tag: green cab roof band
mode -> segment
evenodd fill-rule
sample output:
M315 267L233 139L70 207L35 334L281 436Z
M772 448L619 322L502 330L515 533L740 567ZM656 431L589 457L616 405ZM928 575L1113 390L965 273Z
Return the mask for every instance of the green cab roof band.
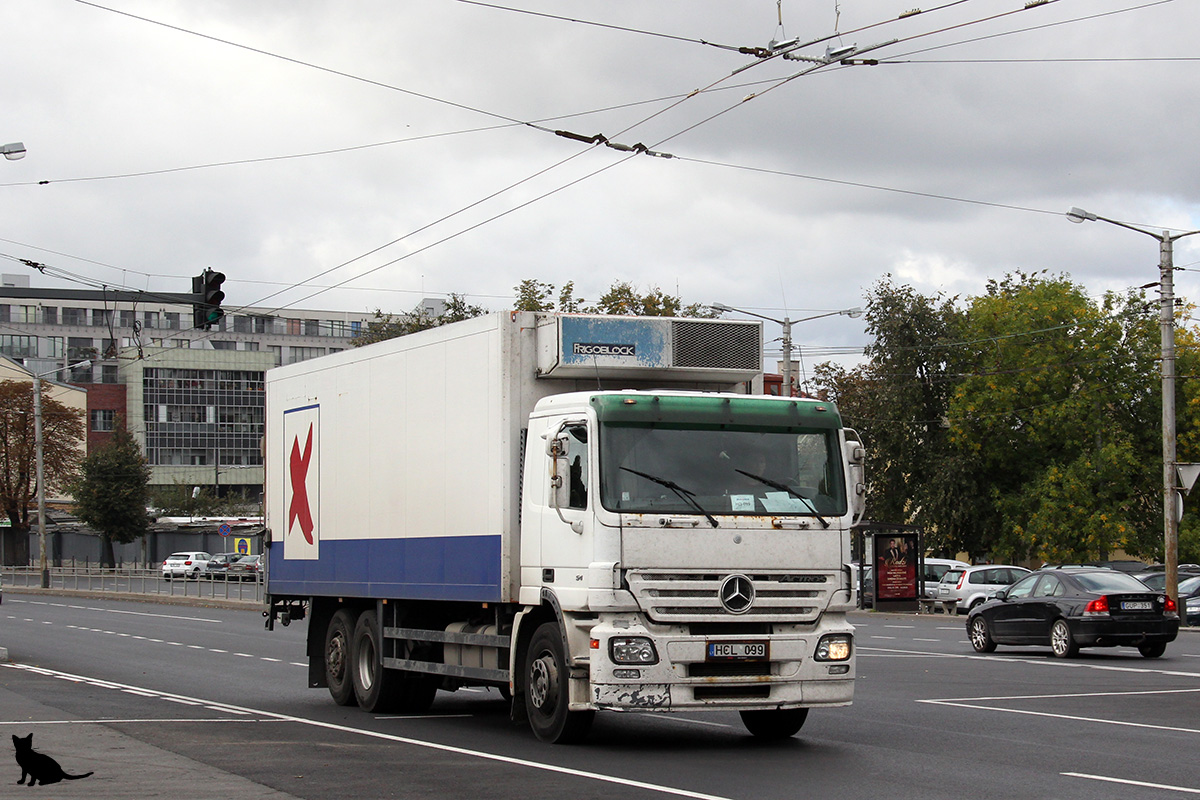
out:
M635 394L595 394L590 400L600 422L612 424L635 424L660 423L723 427L782 429L801 428L837 429L841 427L840 416L832 403L781 399L758 396L719 396Z

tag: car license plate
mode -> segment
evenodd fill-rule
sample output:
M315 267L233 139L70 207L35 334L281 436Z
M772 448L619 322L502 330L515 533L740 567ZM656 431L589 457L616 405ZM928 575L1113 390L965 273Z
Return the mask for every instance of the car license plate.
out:
M1153 606L1150 601L1123 601L1121 604L1121 609L1133 611L1152 610Z
M709 641L707 645L707 660L727 660L760 661L769 660L769 642L763 641L725 641L715 642Z

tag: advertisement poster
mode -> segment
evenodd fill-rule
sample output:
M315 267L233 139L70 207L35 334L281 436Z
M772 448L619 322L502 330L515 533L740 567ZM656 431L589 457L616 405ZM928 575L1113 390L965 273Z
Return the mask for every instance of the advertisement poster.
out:
M876 596L880 601L893 600L908 600L915 601L917 597L917 571L918 559L916 534L887 533L874 535L874 543L876 582Z

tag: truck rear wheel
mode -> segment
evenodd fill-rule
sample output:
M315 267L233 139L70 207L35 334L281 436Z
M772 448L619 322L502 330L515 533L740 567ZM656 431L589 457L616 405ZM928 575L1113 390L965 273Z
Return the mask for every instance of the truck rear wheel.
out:
M360 707L369 712L385 712L395 710L397 697L397 682L390 670L385 670L382 665L382 652L377 614L373 611L366 611L361 614L356 624L351 642L351 675L354 694Z
M350 609L342 608L333 615L326 630L324 654L326 680L331 696L337 704L345 706L355 704L355 697L353 683L350 672L352 637L355 624L354 614Z
M554 743L570 743L579 741L586 737L594 718L594 711L573 712L569 710L568 667L561 634L556 623L544 623L536 629L527 652L524 672L528 714L531 729L539 740Z
M376 611L366 611L360 616L353 635L351 655L353 691L360 707L370 712L392 712L421 713L427 711L434 701L439 681L435 675L384 668L382 662L383 649Z
M740 715L744 725L751 734L758 738L772 740L789 738L794 735L804 726L808 713L808 708L800 709L786 709L741 711Z

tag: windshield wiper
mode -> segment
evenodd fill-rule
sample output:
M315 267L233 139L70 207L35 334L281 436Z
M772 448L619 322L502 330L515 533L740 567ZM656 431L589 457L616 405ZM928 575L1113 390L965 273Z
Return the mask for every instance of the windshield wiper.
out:
M756 480L768 486L788 493L802 502L807 506L826 529L829 527L829 523L819 512L811 501L787 485L777 481L739 469L733 468L736 472Z
M686 503L697 511L704 515L713 528L718 527L718 521L694 499L694 493L667 479L626 467L620 467L620 469L644 478L663 486L671 490Z

